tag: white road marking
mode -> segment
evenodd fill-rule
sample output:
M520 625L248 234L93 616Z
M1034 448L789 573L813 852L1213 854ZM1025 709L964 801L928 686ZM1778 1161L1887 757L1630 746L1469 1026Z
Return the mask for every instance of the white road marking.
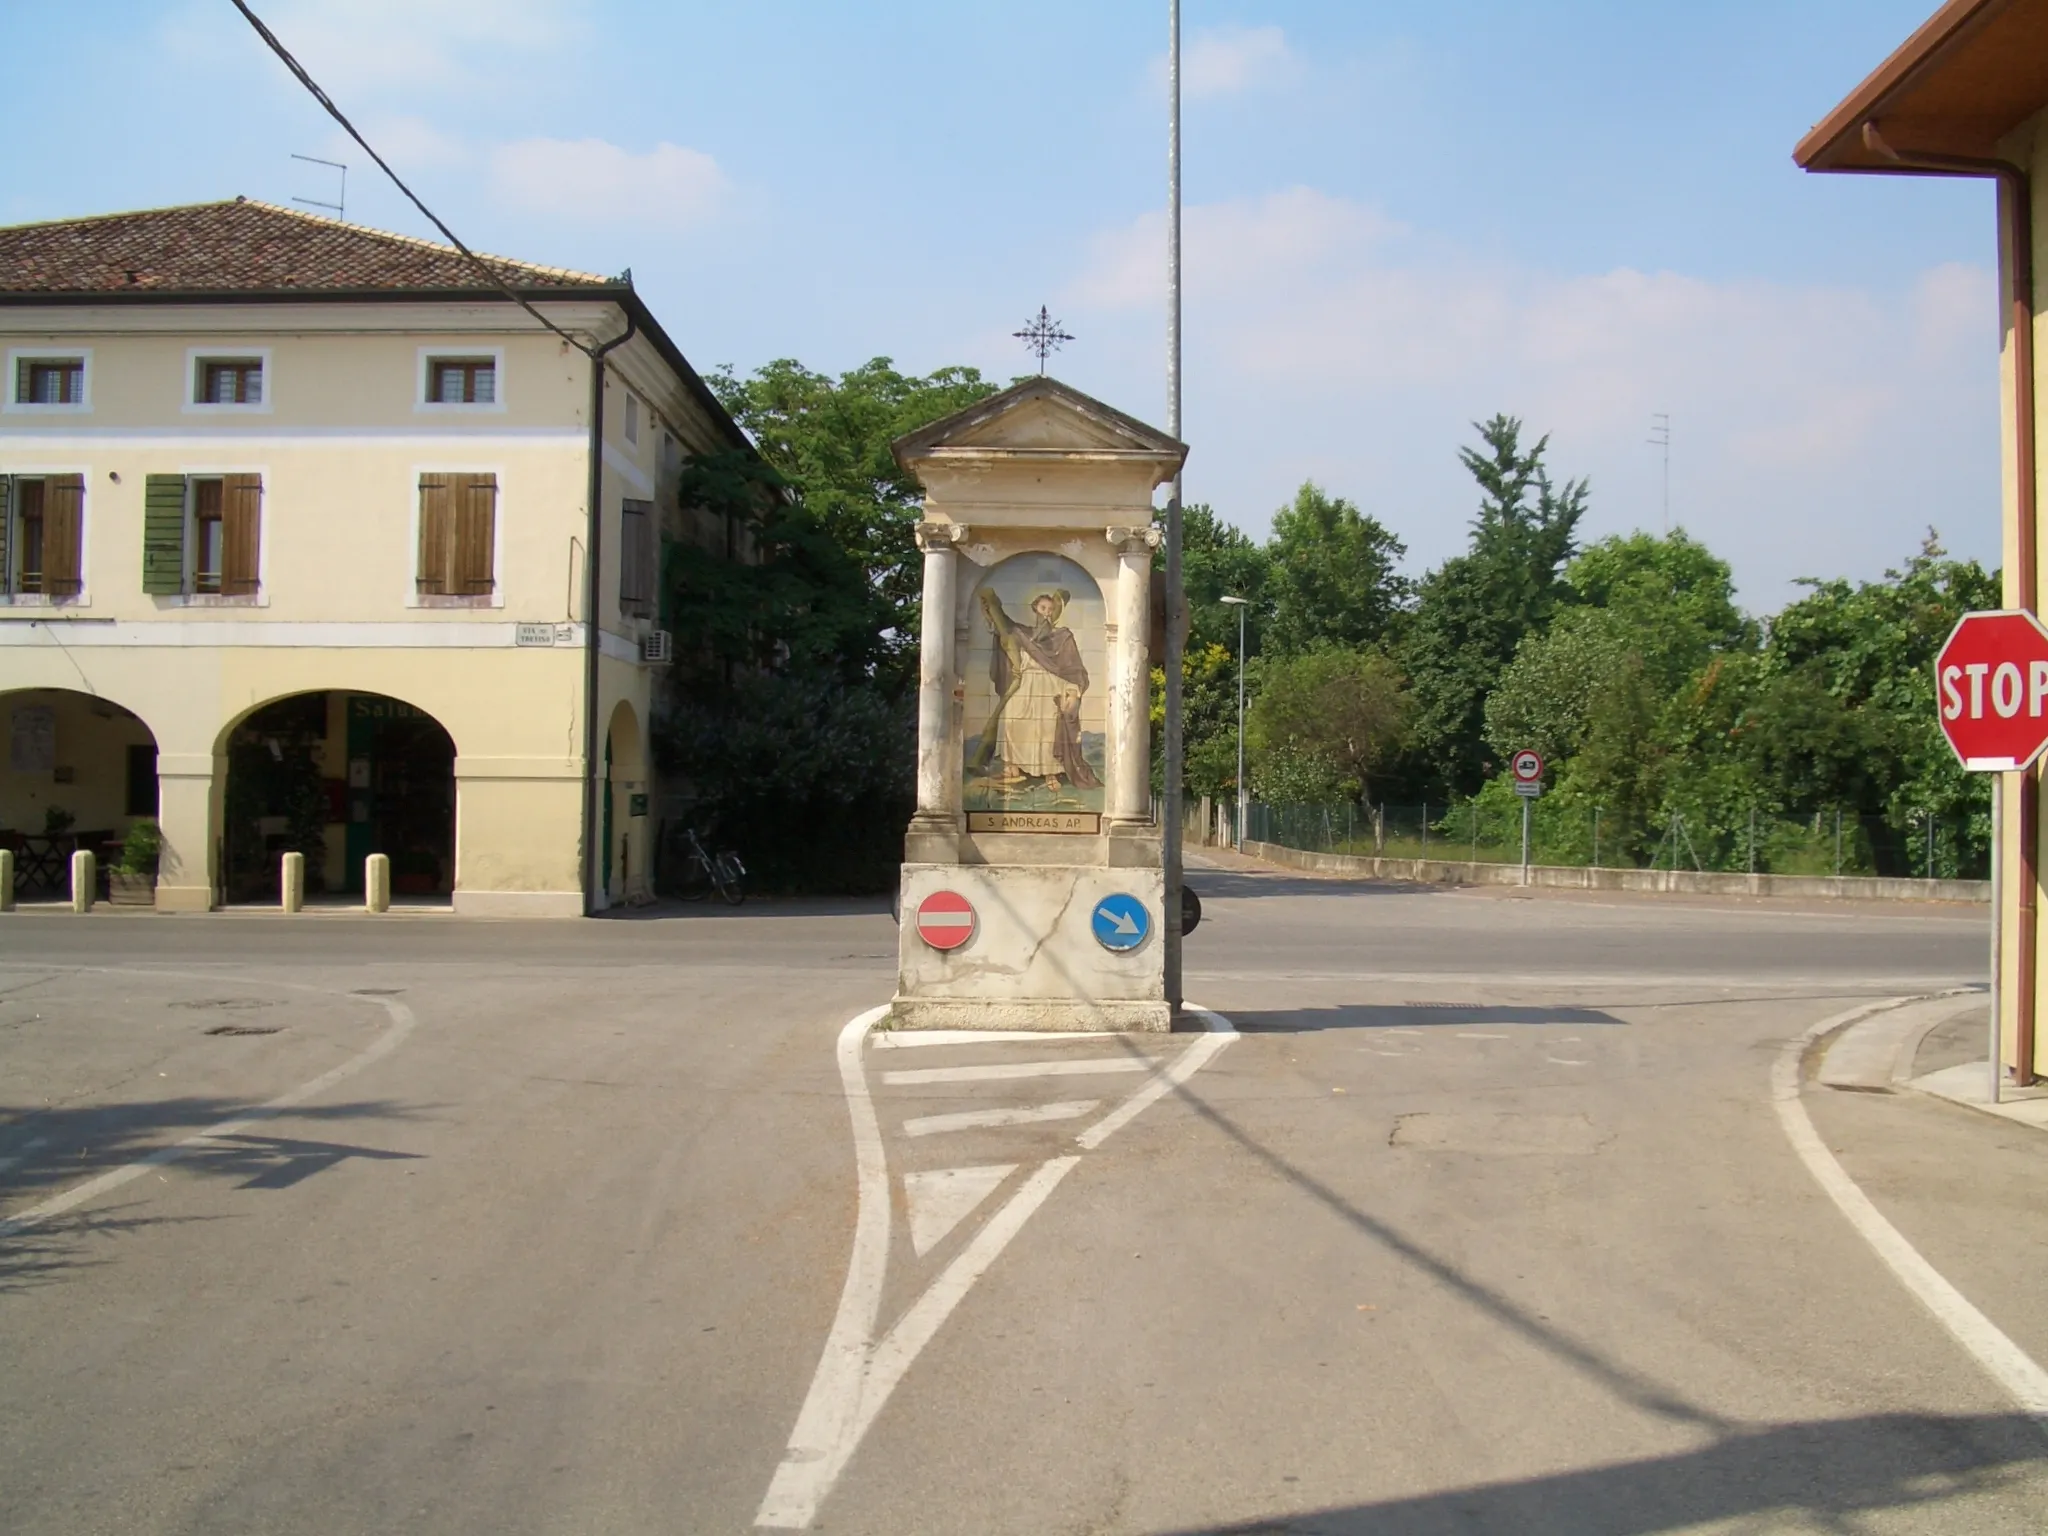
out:
M5 1172L47 1144L48 1137L36 1137L22 1143L18 1152L0 1159L0 1172Z
M369 1046L330 1070L234 1119L222 1121L170 1144L145 1157L102 1174L0 1222L0 1238L8 1237L62 1214L144 1174L174 1162L218 1138L231 1136L276 1116L348 1079L395 1050L415 1028L418 1020L404 1004L385 997L361 997L361 1001L384 1008L390 1024ZM174 975L189 979L189 973L112 971L116 974ZM263 983L267 985L298 986L290 983ZM302 988L325 993L328 989Z
M1127 1057L1074 1061L1022 1063L901 1070L883 1073L883 1083L893 1086L932 1083L952 1083L1069 1075L1086 1075L1149 1071L1155 1064L1151 1060Z
M1898 1279L2048 1436L2048 1374L1942 1276L1879 1211L1841 1166L1815 1130L1801 1100L1800 1062L1812 1042L1866 1016L1920 1000L1910 996L1859 1007L1821 1021L1784 1045L1773 1065L1771 1083L1776 1111L1793 1148L1817 1182Z
M912 1138L961 1130L1036 1123L1079 1118L1099 1107L1100 1100L1052 1102L1043 1105L973 1111L912 1118L904 1122L903 1131Z
M1564 1058L1553 1056L1547 1056L1545 1060L1557 1064L1575 1066L1589 1064L1588 1059L1580 1059Z
M1459 1032L1456 1038L1471 1040L1505 1040L1512 1037L1504 1034L1469 1032Z
M986 1031L934 1029L930 1030L892 1030L873 1033L869 1042L873 1048L881 1049L944 1045L967 1045L994 1042L1052 1042L1075 1039L1100 1039L1109 1036L1110 1031L1054 1031L1004 1030Z
M838 1312L788 1446L755 1517L756 1527L807 1529L864 1435L919 1352L1029 1218L1080 1160L1076 1154L1051 1159L1037 1168L878 1343L874 1337L887 1254L890 1213L886 1162L873 1105L861 1068L861 1037L887 1010L879 1007L855 1018L840 1032L838 1058L854 1130L859 1197L853 1253ZM1184 1049L1174 1063L1076 1140L1090 1151L1237 1038L1236 1030L1222 1015L1190 1005L1187 1010L1202 1019L1209 1033Z
M1013 1163L924 1171L904 1174L905 1197L913 1250L921 1258L1019 1166Z

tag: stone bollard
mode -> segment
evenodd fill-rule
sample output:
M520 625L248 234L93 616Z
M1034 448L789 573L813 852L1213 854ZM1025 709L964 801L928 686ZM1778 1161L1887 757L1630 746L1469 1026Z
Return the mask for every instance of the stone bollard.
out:
M282 854L281 885L281 908L286 913L297 913L302 910L305 878L305 855L298 851L290 851Z
M12 912L15 907L14 872L15 861L13 851L6 849L0 849L0 912Z
M94 854L90 850L80 849L71 855L71 906L74 913L89 913L94 905L96 893L96 862Z
M371 913L382 913L388 911L390 904L390 863L388 855L374 852L365 859L365 910Z

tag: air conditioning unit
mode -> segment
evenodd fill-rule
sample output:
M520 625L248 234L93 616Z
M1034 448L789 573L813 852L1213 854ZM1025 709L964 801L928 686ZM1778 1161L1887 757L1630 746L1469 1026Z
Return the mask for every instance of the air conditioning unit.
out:
M664 630L656 630L642 636L640 642L640 658L643 664L654 665L667 665L673 662L673 638L671 632Z

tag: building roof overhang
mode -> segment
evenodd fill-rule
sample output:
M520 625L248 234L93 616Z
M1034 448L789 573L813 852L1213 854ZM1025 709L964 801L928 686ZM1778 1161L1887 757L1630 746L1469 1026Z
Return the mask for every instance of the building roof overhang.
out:
M1944 167L1913 157L1988 162L1998 158L2000 141L2048 103L2048 0L1950 0L1800 141L1794 151L1795 162L1808 171L1883 174L1944 174ZM1948 174L1985 174L1960 163L1945 169Z

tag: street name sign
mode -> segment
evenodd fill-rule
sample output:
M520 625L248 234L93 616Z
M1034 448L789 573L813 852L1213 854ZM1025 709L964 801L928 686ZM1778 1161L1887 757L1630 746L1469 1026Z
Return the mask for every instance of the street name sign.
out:
M1965 770L2012 773L2029 767L2048 745L2048 632L2034 615L2020 610L1968 613L1958 622L1936 659L1938 723Z
M925 898L917 909L916 924L919 935L932 948L944 951L953 950L965 944L973 935L976 925L975 910L965 897L951 890L941 890Z
M1151 918L1143 902L1133 894L1119 893L1103 897L1092 911L1091 926L1095 936L1104 948L1117 952L1133 950L1140 946L1149 934Z

